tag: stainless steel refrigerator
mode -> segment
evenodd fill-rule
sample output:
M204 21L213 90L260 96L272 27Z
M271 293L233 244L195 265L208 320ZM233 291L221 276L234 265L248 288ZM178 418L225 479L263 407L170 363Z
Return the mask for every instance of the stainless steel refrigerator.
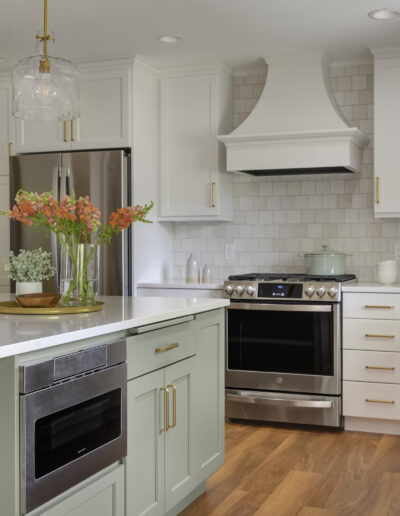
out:
M104 150L17 155L10 159L10 202L12 206L16 194L19 189L41 193L52 190L58 200L75 190L76 196L89 196L92 203L100 210L102 222L107 222L110 213L116 209L131 204L131 196L130 151L122 149ZM120 234L114 236L110 245L102 244L100 250L99 295L132 295L131 227ZM53 263L57 271L56 276L48 287L53 290L59 288L59 272L60 250L54 234L37 233L33 228L11 220L10 236L10 247L16 254L21 249L34 249L40 247L52 252Z

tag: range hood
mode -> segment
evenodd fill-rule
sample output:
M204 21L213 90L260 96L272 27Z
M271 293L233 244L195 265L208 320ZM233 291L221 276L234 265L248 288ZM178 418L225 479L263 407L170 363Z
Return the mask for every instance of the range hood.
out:
M319 173L356 172L361 171L362 157L362 147L368 143L368 139L358 128L349 126L342 115L332 92L329 70L330 60L325 54L306 55L267 59L268 73L265 87L257 104L246 120L230 134L217 137L226 145L227 155L227 170L244 172L255 175L302 174Z

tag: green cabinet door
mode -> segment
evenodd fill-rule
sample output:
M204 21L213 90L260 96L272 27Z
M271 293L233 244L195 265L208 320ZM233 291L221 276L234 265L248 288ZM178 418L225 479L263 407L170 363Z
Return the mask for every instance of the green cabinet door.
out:
M125 512L124 483L124 466L120 465L119 467L84 488L43 512L35 512L34 514L39 516L124 516Z
M195 389L196 393L196 400L195 423L197 444L196 449L196 468L199 481L203 481L224 463L224 403L225 345L224 341L225 317L225 311L221 309L196 316L197 332L196 379Z
M164 514L164 434L161 429L165 423L165 392L160 390L164 383L164 368L128 382L128 416L127 420L128 434L128 455L126 463L127 473L126 493L127 499L127 516L158 516Z
M165 385L168 389L170 398L169 407L169 421L170 427L165 434L165 477L166 499L166 512L170 510L196 487L197 479L194 475L194 457L196 444L194 436L195 392L195 384L194 375L196 358L192 357L165 368ZM177 416L174 418L174 411Z

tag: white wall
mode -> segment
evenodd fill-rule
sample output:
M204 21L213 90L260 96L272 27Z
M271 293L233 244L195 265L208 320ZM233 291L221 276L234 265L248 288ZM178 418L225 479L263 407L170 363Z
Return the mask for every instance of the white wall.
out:
M160 199L159 150L160 105L159 80L156 71L149 65L141 59L135 59L133 70L133 84L132 101L133 117L132 165L133 175L132 194L133 204L144 204L153 201L154 207L149 214L148 219L155 220L159 214ZM154 222L153 224L146 224L138 222L133 225L133 249L134 285L141 281L161 281L170 279L171 275L172 253L172 229L171 224Z

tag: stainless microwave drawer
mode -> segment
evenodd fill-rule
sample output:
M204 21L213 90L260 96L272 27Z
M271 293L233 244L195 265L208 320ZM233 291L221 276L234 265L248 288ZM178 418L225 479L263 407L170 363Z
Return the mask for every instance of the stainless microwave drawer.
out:
M186 358L195 355L196 351L196 342L195 323L191 321L158 329L145 333L132 336L127 338L127 348L128 380L142 375Z

